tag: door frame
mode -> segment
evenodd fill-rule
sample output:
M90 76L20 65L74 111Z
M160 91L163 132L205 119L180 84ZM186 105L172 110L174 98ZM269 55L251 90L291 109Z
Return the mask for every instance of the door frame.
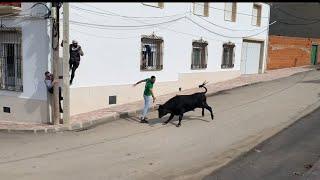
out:
M311 64L313 65L317 65L318 63L318 48L319 50L318 46L319 48L318 44L312 44L311 47ZM315 62L313 59L313 55L312 57L313 53L312 55L313 51L313 47L316 47L315 58Z
M263 59L264 51L265 41L260 39L243 39L242 44L243 42L254 43L259 43L261 44L260 49L259 65L258 70L258 74L262 74L263 72ZM241 63L240 64L240 72L241 70ZM242 55L241 53L241 57L242 58ZM241 59L241 61L243 60Z

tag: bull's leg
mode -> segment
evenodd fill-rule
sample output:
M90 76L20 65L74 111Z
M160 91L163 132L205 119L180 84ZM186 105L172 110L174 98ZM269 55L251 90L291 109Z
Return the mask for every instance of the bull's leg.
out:
M204 107L202 107L202 117L204 117Z
M214 119L214 115L213 114L212 109L209 105L205 104L204 107L206 109L211 113L211 119L213 120Z
M180 127L181 125L181 123L183 115L184 114L180 114L179 117L179 122L176 126L176 127Z
M171 121L173 119L174 115L175 114L171 114L168 120L164 122L163 121L163 125L165 125Z

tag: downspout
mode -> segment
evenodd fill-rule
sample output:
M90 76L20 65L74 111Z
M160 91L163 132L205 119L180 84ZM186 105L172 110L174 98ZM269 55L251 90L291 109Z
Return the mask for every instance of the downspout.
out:
M47 32L49 36L49 55L50 57L48 58L49 62L47 62L47 66L48 66L47 70L51 72L52 72L53 64L53 60L52 45L53 41L52 40L53 21L52 16L52 3L45 3L49 6L50 10L50 13L47 21L49 25L48 31ZM48 123L53 122L52 113L53 113L52 100L50 95L47 90L46 92L47 94L47 99L48 119Z
M265 49L266 49L265 52L266 50L265 55L265 62L263 68L263 72L261 73L265 73L266 69L267 69L267 65L269 58L269 50L268 52L269 48L269 34L270 34L269 32L270 28L269 28L270 26L268 25L268 29L267 33L268 31L267 35ZM270 15L272 3L270 3L269 6L269 13L268 20L268 24L270 23Z

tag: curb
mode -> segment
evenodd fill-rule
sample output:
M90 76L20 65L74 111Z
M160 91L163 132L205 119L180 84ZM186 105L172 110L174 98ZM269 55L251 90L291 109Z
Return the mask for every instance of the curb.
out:
M32 133L36 134L45 133L54 133L68 131L75 131L77 132L87 130L96 127L96 126L112 122L119 119L126 118L128 118L139 115L143 110L144 109L136 109L128 111L124 112L116 113L114 115L100 118L89 121L79 122L73 123L69 125L70 126L64 125L59 127L55 127L55 126L47 128L39 129L0 129L0 132L13 133ZM256 85L261 83L268 82L284 78L287 78L296 75L309 72L314 70L315 69L311 69L304 71L295 73L288 76L283 77L265 81L260 81L251 83L247 83L237 86L232 87L227 89L225 89L215 92L207 93L206 96L209 97L219 95L227 91L234 90L238 88L242 88L243 87ZM149 112L153 112L157 110L158 105L153 105L149 108Z

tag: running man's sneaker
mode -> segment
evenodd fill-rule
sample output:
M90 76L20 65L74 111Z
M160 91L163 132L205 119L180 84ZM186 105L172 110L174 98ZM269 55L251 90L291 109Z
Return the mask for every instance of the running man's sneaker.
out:
M142 119L141 117L140 123L148 123L148 121L146 121L146 118Z

